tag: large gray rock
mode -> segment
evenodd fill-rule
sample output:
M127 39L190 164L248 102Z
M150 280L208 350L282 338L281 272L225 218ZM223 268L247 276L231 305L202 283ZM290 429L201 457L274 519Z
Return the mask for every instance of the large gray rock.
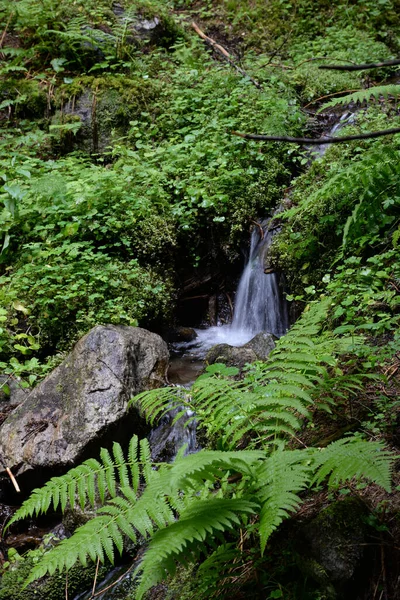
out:
M257 360L266 360L271 352L275 347L275 341L277 338L272 334L263 332L258 334L247 343L240 347L235 347L228 344L218 344L210 349L206 356L206 361L208 364L223 363L228 366L234 366L242 369L245 364L251 363Z
M103 441L108 432L114 432L126 416L128 400L135 394L146 389L158 387L164 383L168 360L168 351L165 342L157 335L140 328L108 325L97 326L79 341L69 356L37 387L30 393L26 400L11 413L0 428L0 455L4 466L10 467L17 476L33 469L49 469L64 470L86 455L84 451L95 446L97 440ZM129 415L125 427L132 436L135 427L133 415Z
M271 352L275 348L277 337L270 333L264 332L259 333L243 346L243 348L251 349L255 354L258 360L266 360Z
M206 356L206 362L209 364L222 363L228 366L234 366L242 369L245 365L256 361L257 357L255 353L251 348L239 347L235 347L228 344L218 344L210 349Z

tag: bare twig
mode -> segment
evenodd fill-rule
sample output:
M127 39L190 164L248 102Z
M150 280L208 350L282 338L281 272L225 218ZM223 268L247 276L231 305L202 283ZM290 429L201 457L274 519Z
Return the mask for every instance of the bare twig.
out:
M4 40L9 26L12 18L14 14L15 13L11 12L8 19L4 29L2 35L0 39L0 48L3 46Z
M92 590L91 597L92 598L96 597L95 596L95 593L97 582L100 560L98 557L97 561L95 573Z
M252 134L240 133L235 131L231 132L234 135L247 139L258 141L273 141L293 143L304 145L321 145L339 143L356 140L376 138L400 133L400 128L393 128L391 129L383 130L361 134L346 136L327 138L328 137L318 138L308 138L284 136L272 136L260 134Z
M303 109L306 109L313 104L314 104L322 100L335 96L339 95L352 93L354 92L361 91L358 89L348 89L350 90L345 90L325 95L313 100L303 107Z
M291 70L294 70L307 63L312 62L330 60L337 60L336 58L332 57L311 57L313 58L306 59L297 64L293 66L285 65L284 64L268 62L261 65L259 66L264 67L269 66L274 67ZM355 65L356 64L351 61L347 61L353 65Z
M65 593L65 600L68 600L68 570L66 573Z
M196 32L206 43L219 52L228 63L234 68L243 76L249 79L258 89L262 89L262 85L253 78L234 62L231 56L228 51L214 40L206 35L193 21L192 27Z
M264 232L262 228L261 224L256 221L252 219L251 218L251 223L253 223L259 229L261 241L262 240L264 239Z
M6 467L6 471L10 478L17 493L18 493L21 491L17 482L17 481L11 471L10 468Z
M392 59L394 60L385 61L377 63L373 63L346 65L322 65L317 68L321 69L333 70L348 71L355 71L390 66L400 65L400 59Z

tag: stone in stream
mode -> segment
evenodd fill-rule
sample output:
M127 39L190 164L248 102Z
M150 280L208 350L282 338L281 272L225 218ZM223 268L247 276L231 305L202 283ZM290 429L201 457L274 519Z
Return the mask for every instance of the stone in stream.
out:
M256 335L248 342L242 347L247 348L253 350L258 360L266 360L271 352L275 348L276 342L279 339L273 334L265 332L261 332Z
M240 347L232 346L228 344L218 344L210 349L206 356L206 363L213 364L218 362L226 364L228 366L235 366L242 370L245 364L251 363L257 360L266 360L275 346L275 340L277 339L273 334L261 332L244 345Z
M52 474L59 474L78 462L96 454L100 446L107 444L114 440L125 441L135 433L143 433L143 422L135 410L128 414L127 407L129 399L138 392L164 385L169 355L166 343L157 335L143 329L125 326L106 325L95 327L77 343L72 352L43 382L30 392L25 401L10 414L0 428L0 455L2 459L1 469L9 466L17 477L25 476L19 481L25 492L34 485L40 484Z

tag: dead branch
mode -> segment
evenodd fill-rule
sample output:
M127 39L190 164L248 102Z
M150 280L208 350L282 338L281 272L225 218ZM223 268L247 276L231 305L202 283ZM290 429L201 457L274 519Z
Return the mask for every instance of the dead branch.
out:
M231 132L232 134L246 139L258 141L272 141L294 143L302 145L321 145L339 143L356 140L376 138L400 133L400 128L390 128L392 129L383 130L361 134L328 138L327 137L319 138L308 138L284 136L272 136L260 134L253 134L241 133L234 131Z
M340 95L345 94L347 94L355 92L360 91L360 89L347 89L349 90L344 90L339 92L331 93L317 98L308 103L307 105L303 106L303 110L307 109L310 106L322 100L324 100L331 97Z
M197 23L192 22L192 27L201 38L209 45L214 49L218 51L229 64L239 72L243 76L249 79L258 89L262 89L262 85L250 76L240 67L234 62L229 52L214 40L206 35L196 24Z
M14 14L15 13L11 12L8 19L2 34L0 41L0 48L2 47L5 39L6 34L12 18Z
M264 232L262 228L261 224L256 221L252 219L250 221L259 229L261 241L262 240L264 239Z
M294 70L307 63L312 62L330 60L337 60L336 58L332 57L311 57L313 58L306 59L297 64L293 66L286 65L279 63L273 63L268 61L266 62L259 66L261 67L268 67L266 66L274 67L291 70ZM354 65L356 64L351 61L347 61L352 64L350 65ZM322 68L324 67L319 67Z
M18 484L15 478L10 469L11 468L6 467L6 471L9 476L14 487L17 493L21 492Z
M385 61L377 63L358 64L348 65L322 65L317 68L322 69L333 70L348 71L356 71L368 69L372 69L376 68L389 66L400 65L400 59L392 59L394 60Z
M97 561L95 575L92 589L91 598L94 598L95 596L96 587L97 583L98 574L99 568L100 560L98 557Z

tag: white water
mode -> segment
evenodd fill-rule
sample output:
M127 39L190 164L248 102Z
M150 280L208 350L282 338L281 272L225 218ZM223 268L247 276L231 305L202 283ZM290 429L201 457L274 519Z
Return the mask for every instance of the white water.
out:
M211 327L204 329L196 329L197 338L189 343L176 344L176 348L184 348L194 357L202 358L213 345L225 343L234 346L243 346L259 332L268 332L280 336L286 332L289 324L287 306L280 289L277 274L273 272L265 273L264 258L272 240L272 232L268 230L268 221L253 229L251 239L249 257L241 277L236 294L233 319L231 324Z

